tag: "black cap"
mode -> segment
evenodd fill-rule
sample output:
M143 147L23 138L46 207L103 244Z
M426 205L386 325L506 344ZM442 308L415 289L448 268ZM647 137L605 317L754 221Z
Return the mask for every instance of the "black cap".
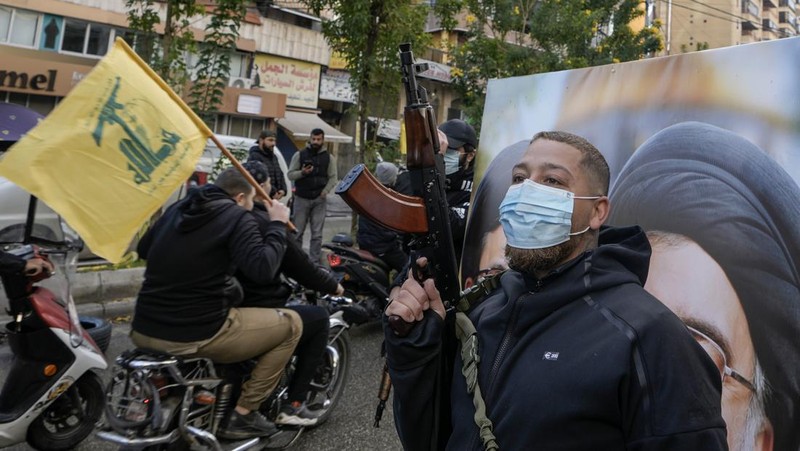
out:
M261 139L269 137L276 137L276 133L274 131L270 130L262 130L259 136L259 139Z
M447 137L449 147L454 148L458 148L468 144L477 149L478 143L477 136L474 128L464 121L459 119L451 119L440 125L439 128Z
M267 181L268 175L268 170L267 166L263 163L257 160L250 160L243 164L243 166L250 174L256 181L257 183L262 184Z

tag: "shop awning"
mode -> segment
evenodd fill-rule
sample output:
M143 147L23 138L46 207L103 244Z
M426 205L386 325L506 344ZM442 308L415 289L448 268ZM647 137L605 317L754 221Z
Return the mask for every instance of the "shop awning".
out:
M322 129L325 133L325 141L339 143L352 143L352 137L347 135L327 124L316 114L291 111L285 111L285 117L277 119L277 124L293 135L295 140L309 140L311 130L318 128Z

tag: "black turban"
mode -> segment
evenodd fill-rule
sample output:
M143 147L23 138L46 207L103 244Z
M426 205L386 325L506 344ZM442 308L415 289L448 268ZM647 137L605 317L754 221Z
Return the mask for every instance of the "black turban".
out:
M646 230L659 230L681 234L693 239L722 267L741 301L748 323L756 353L772 393L766 400L766 412L775 430L775 450L797 450L800 445L800 430L798 426L798 411L800 403L800 294L797 261L800 257L800 188L784 169L759 148L736 134L707 124L688 122L666 128L643 143L624 167L611 191L611 214L609 222L616 225L639 224Z

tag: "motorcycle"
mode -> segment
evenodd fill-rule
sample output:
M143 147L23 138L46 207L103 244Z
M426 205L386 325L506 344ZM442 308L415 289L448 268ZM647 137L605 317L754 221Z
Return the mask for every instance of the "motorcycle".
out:
M389 276L391 269L379 258L365 250L355 248L352 238L344 233L338 233L332 238L331 243L323 244L323 248L327 250L327 261L333 275L344 288L344 298L353 301L348 303L334 303L331 309L344 311L344 319L353 324L360 324L370 321L379 320L388 301L390 281Z
M125 449L144 449L149 450L174 449L243 450L257 448L285 448L293 445L307 427L316 427L327 421L341 398L347 377L350 357L349 325L343 318L342 312L335 312L329 318L329 338L322 364L318 368L312 381L307 406L321 413L315 426L278 426L279 431L273 436L228 442L216 437L232 408L244 378L252 367L253 361L230 365L218 365L206 358L185 358L143 349L128 350L117 358L111 381L106 390L105 429L96 433L99 438L120 445ZM288 363L276 388L260 408L261 413L274 422L283 405L288 402L288 389L296 367L297 357L293 356ZM302 287L290 284L293 294L287 305L307 302ZM347 302L328 296L323 296L319 299L326 303Z
M35 284L53 275L43 272L35 277L20 275L4 275L2 281L9 303L9 312L14 320L5 325L5 333L14 357L0 396L0 447L26 442L34 448L42 450L63 450L72 449L92 432L103 411L104 392L102 380L95 371L107 369L107 363L103 353L89 334L81 325L74 303L69 293L68 279L60 299L52 290ZM80 244L48 242L46 249L27 244L7 245L3 250L25 259L40 258L52 261L63 257L55 266L63 269L66 276L73 271Z

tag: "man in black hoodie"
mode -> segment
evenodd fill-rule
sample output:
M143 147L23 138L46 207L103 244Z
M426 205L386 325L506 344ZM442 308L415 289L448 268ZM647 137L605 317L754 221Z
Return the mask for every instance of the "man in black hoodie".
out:
M432 278L421 283L411 277L391 294L386 316L395 315L414 325L404 338L386 326L387 359L395 392L395 422L405 449L489 449L492 442L504 449L618 450L727 450L725 423L720 414L721 376L717 367L676 316L641 287L647 275L650 246L640 227L612 228L602 226L611 210L608 199L609 169L600 152L584 139L564 132L543 132L536 135L519 163L512 170L512 183L498 211L507 241L506 254L510 270L479 285L490 293L467 312L477 332L463 351L455 353L452 371L448 373L440 357L446 311ZM475 415L475 405L485 406L485 415ZM462 355L471 363L462 375ZM453 387L437 385L437 380L449 382Z
M275 387L302 334L302 324L298 315L289 309L237 308L242 299L242 290L233 275L237 268L253 279L272 280L276 275L286 248L286 227L288 208L276 201L268 208L271 219L267 232L262 235L254 218L248 211L252 209L255 190L236 169L230 168L221 173L214 183L191 191L187 197L169 208L140 241L137 251L147 262L144 281L137 300L130 338L139 347L160 350L174 354L206 357L220 363L233 363L255 358L257 362L248 381L243 384L242 392L226 426L220 433L222 438L236 439L270 435L277 430L274 425L258 413L258 408Z
M308 409L305 403L311 387L311 382L322 359L328 342L329 322L329 313L324 307L313 305L294 305L287 307L298 313L303 323L303 332L296 349L297 361L296 369L288 390L288 403L284 404L276 419L277 424L300 426L313 426L319 421L317 413ZM312 263L308 255L290 237L279 271L292 278L306 288L329 294L343 295L344 289L329 272ZM236 272L237 279L241 282L244 292L243 307L264 307L269 308L286 307L286 302L291 293L278 275L273 279L252 279L242 270ZM259 161L248 161L244 166L265 191L269 191L270 180L267 168ZM255 202L251 213L258 223L260 229L265 236L269 233L271 221L267 205L259 199Z

